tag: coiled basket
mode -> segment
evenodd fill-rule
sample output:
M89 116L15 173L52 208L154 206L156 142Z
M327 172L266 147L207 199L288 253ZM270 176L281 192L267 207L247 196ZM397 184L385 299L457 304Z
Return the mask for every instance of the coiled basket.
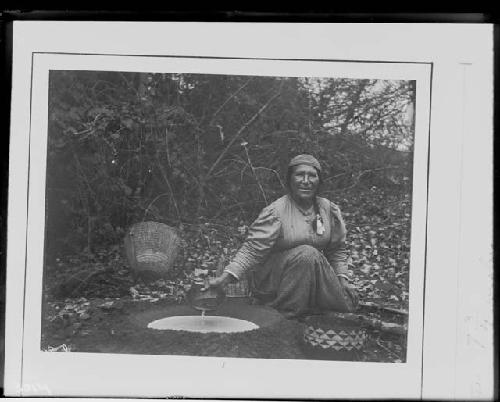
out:
M175 229L163 223L147 221L135 224L131 226L124 240L125 249L128 261L135 274L153 274L153 276L164 276L173 266L179 250L180 238Z
M312 359L329 360L356 361L361 359L362 353L367 337L366 329L360 324L346 319L339 316L334 313L327 314L307 316L304 321L306 325L303 334L303 346L304 352L307 357Z

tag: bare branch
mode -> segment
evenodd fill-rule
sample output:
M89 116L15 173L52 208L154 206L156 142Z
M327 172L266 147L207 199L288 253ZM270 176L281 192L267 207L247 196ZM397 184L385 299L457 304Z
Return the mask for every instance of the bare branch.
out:
M252 77L249 79L239 88L225 100L213 115L210 121L209 125L213 125L212 124L216 117L222 110L227 103L232 99L240 92L252 81L254 77Z
M276 170L264 167L255 167L255 170L260 169L267 170L273 172L276 176L282 187L283 188L285 188L285 186L280 177L278 172Z
M358 172L353 184L347 187L342 189L343 190L350 189L356 186L359 182L362 176L366 175L365 174L377 171L386 170L395 168L399 168L400 166L395 165L392 165L388 166L365 170Z
M157 164L161 173L161 174L169 189L174 206L179 220L180 220L180 214L178 206L175 198L174 193L169 180L168 179L167 175L158 157L158 155L156 155Z
M163 193L158 195L158 196L153 199L145 209L143 217L143 222L149 210L156 201L160 198L164 196L170 195L170 193L166 192L168 193Z
M264 190L261 183L256 174L255 169L251 161L246 145L243 145L247 158L248 162L256 181L263 196L266 205L268 205L268 201Z
M282 86L283 86L283 80L278 91L278 92L271 97L250 119L250 120L241 127L231 140L226 147L221 153L217 159L210 168L205 178L209 178L215 168L220 162L225 155L229 150L234 143L247 128L266 110L271 103L273 101L280 95Z

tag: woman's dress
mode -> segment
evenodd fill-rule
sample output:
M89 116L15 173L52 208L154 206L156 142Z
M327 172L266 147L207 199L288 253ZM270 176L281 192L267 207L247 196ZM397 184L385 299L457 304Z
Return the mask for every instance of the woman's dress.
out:
M271 299L267 304L282 312L286 317L296 317L313 312L334 310L343 312L355 310L355 303L340 282L337 274L347 274L347 255L345 247L346 229L338 206L324 198L317 197L319 209L323 220L324 234L319 234L313 229L312 222L315 217L314 211L303 211L294 201L290 195L285 195L265 208L250 227L246 240L235 256L224 270L239 279L249 274L256 294L265 295Z

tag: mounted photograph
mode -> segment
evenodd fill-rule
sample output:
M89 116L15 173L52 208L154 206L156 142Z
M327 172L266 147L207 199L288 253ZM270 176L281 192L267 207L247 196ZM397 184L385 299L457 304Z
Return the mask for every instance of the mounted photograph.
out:
M204 356L263 359L306 359L340 361L406 363L409 325L421 309L423 288L423 235L413 225L425 225L426 138L428 134L428 84L410 76L419 65L406 66L362 63L154 58L133 58L124 70L114 66L117 58L44 54L46 69L46 136L41 148L45 162L35 174L44 176L43 245L41 267L40 351L47 352ZM422 134L416 136L417 113Z
M4 385L7 396L40 397L247 399L487 399L492 388L492 360L491 203L492 70L491 27L474 24L353 24L81 21L17 21L13 27L7 240Z

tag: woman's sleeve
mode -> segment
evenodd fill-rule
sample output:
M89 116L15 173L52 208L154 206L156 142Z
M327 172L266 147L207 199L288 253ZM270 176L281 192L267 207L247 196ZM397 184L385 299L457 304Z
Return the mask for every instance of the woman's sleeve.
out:
M230 263L225 267L224 271L228 272L238 279L241 279L244 274L258 264L263 262L275 244L279 236L281 229L281 224L272 207L266 207L252 224L249 228L248 234L246 240Z
M324 252L327 259L337 274L347 274L348 269L347 266L347 252L345 244L346 236L346 228L339 207L333 203L330 203L331 231L331 236L330 241Z

